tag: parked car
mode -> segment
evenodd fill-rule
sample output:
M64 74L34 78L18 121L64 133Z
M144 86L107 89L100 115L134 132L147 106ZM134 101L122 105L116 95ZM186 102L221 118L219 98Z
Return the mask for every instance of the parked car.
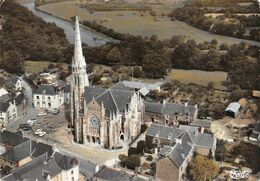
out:
M46 132L42 130L43 131L39 132L38 136L41 137L43 137L46 133Z
M42 132L42 129L37 129L34 133L35 135L39 135L40 132Z
M27 125L28 123L31 127L37 120L35 118L27 120Z
M32 129L32 128L29 124L25 123L27 124L20 124L18 129L16 130L18 131L22 130L23 131L28 131Z
M61 109L55 108L52 110L52 114L56 115L57 114L61 111L59 110Z
M46 116L48 114L45 112L40 112L37 116L39 117Z

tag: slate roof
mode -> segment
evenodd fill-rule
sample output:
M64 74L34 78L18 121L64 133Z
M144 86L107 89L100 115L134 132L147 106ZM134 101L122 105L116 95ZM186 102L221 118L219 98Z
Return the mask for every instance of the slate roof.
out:
M147 179L141 178L141 177L128 174L126 172L117 170L104 166L100 169L100 171L95 174L94 177L94 178L98 178L102 180L113 181L147 181Z
M47 152L35 158L29 162L17 168L8 175L1 179L4 180L8 181L19 180L31 180L46 181L47 174L48 175L50 175L50 179L61 173L62 170L67 170L73 167L70 166L74 166L71 163L72 158L63 155L57 152L55 152L51 157ZM66 163L70 161L70 164Z
M71 91L71 85L70 84L66 84L64 89L64 93L70 93Z
M129 90L127 91L133 90L127 87L121 82L121 81L117 83L111 87L111 89L122 90Z
M6 158L4 159L12 161L14 162L19 161L25 158L30 156L31 150L30 143L31 141L29 140L16 146L2 154L1 157Z
M179 128L189 133L190 136L195 146L203 147L211 149L214 145L216 141L215 137L211 134L202 133L198 132L198 128L196 127L184 125L180 125L180 127Z
M30 140L27 141L22 143L16 146L2 154L1 157L2 157L8 160L15 162L15 161L19 161L25 158L30 156L33 158L35 158L43 154L47 153L48 156L51 156L52 152L52 146L39 142L38 144L37 142Z
M29 140L27 138L23 138L21 135L7 131L4 131L0 133L0 143L3 144L7 143L11 146L14 147L18 145L27 141Z
M144 96L146 96L150 91L145 87L142 88L138 91Z
M1 179L9 181L14 180L31 180L46 181L46 178L44 178L42 172L44 171L49 174L50 174L51 179L52 178L57 175L61 172L61 170L58 165L55 161L54 159L48 159L47 153L38 157L16 169L10 174L3 178Z
M232 104L231 102L225 110L226 111L231 111L235 113L238 112L241 106L238 102L232 102Z
M68 156L66 156L58 152L55 152L53 156L54 159L62 170L68 170L72 168L73 168L74 164L73 166L73 159L75 159Z
M9 106L9 103L12 99L10 95L9 94L5 94L1 96L0 99L0 112L6 112Z
M51 85L46 84L42 84L41 86L40 84L34 92L34 94L40 94L51 95L55 95L56 93L55 88Z
M198 120L193 120L195 121L191 122L190 126L202 127L206 128L210 128L211 126L211 120L207 119L202 119L204 120L196 119Z
M182 104L172 103L165 103L165 104L150 102L145 102L145 111L148 112L160 114L164 114L172 116L176 115L176 114L180 116L187 114L190 115L194 115L195 111L196 111L196 107L191 105L186 105L186 106Z
M7 82L12 82L10 83L16 84L17 82L20 78L15 76L12 77L7 80Z
M178 138L186 132L180 129L163 125L157 124L151 124L151 125L147 130L146 135L160 138L165 139L174 140Z
M24 101L25 97L24 93L22 92L21 92L15 97L15 101L17 105L19 105Z
M158 82L154 84L150 83L139 82L133 81L122 81L122 84L127 87L133 89L139 89L139 90L143 88L144 87L151 91L152 90L156 90L160 89L160 85L164 84L162 82Z
M160 114L164 113L163 112L163 105L159 103L149 102L145 102L145 111L148 112Z
M174 163L178 168L180 168L187 157L192 150L193 148L192 142L190 137L188 133L186 132L181 138L181 143L176 143L176 144L172 149L169 154L169 157Z
M111 111L115 112L118 110L123 113L125 109L127 104L130 103L131 98L134 94L134 91L122 90L114 89L116 88L106 89L97 87L93 87L89 86L91 87L85 87L85 101L87 104L94 99L96 101L101 105L102 102L106 110L106 113L109 113Z

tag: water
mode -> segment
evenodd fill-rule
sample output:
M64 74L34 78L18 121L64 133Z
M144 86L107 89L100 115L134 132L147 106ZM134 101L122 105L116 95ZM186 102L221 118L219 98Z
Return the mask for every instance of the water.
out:
M32 11L36 16L42 18L45 22L54 23L59 27L63 29L64 29L66 35L70 43L74 44L74 33L73 24L64 20L52 16L37 10L34 7L34 2L27 2L23 3L21 2L20 4ZM92 47L100 46L112 41L113 41L113 39L106 36L97 32L90 30L86 28L80 27L81 35L82 42L83 42Z

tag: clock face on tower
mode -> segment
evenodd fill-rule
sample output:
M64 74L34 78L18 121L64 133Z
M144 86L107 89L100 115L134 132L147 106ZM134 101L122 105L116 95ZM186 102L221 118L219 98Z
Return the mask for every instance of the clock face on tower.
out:
M100 120L99 119L96 115L92 114L90 117L89 127L94 128L100 129L99 128L100 124Z

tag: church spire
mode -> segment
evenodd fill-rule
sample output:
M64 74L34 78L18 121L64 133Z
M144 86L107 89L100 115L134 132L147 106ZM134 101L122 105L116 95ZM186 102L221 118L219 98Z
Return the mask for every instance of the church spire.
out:
M86 68L86 64L85 59L82 52L82 48L80 32L78 17L79 16L76 16L75 29L75 37L74 54L74 64L84 68L85 66Z

